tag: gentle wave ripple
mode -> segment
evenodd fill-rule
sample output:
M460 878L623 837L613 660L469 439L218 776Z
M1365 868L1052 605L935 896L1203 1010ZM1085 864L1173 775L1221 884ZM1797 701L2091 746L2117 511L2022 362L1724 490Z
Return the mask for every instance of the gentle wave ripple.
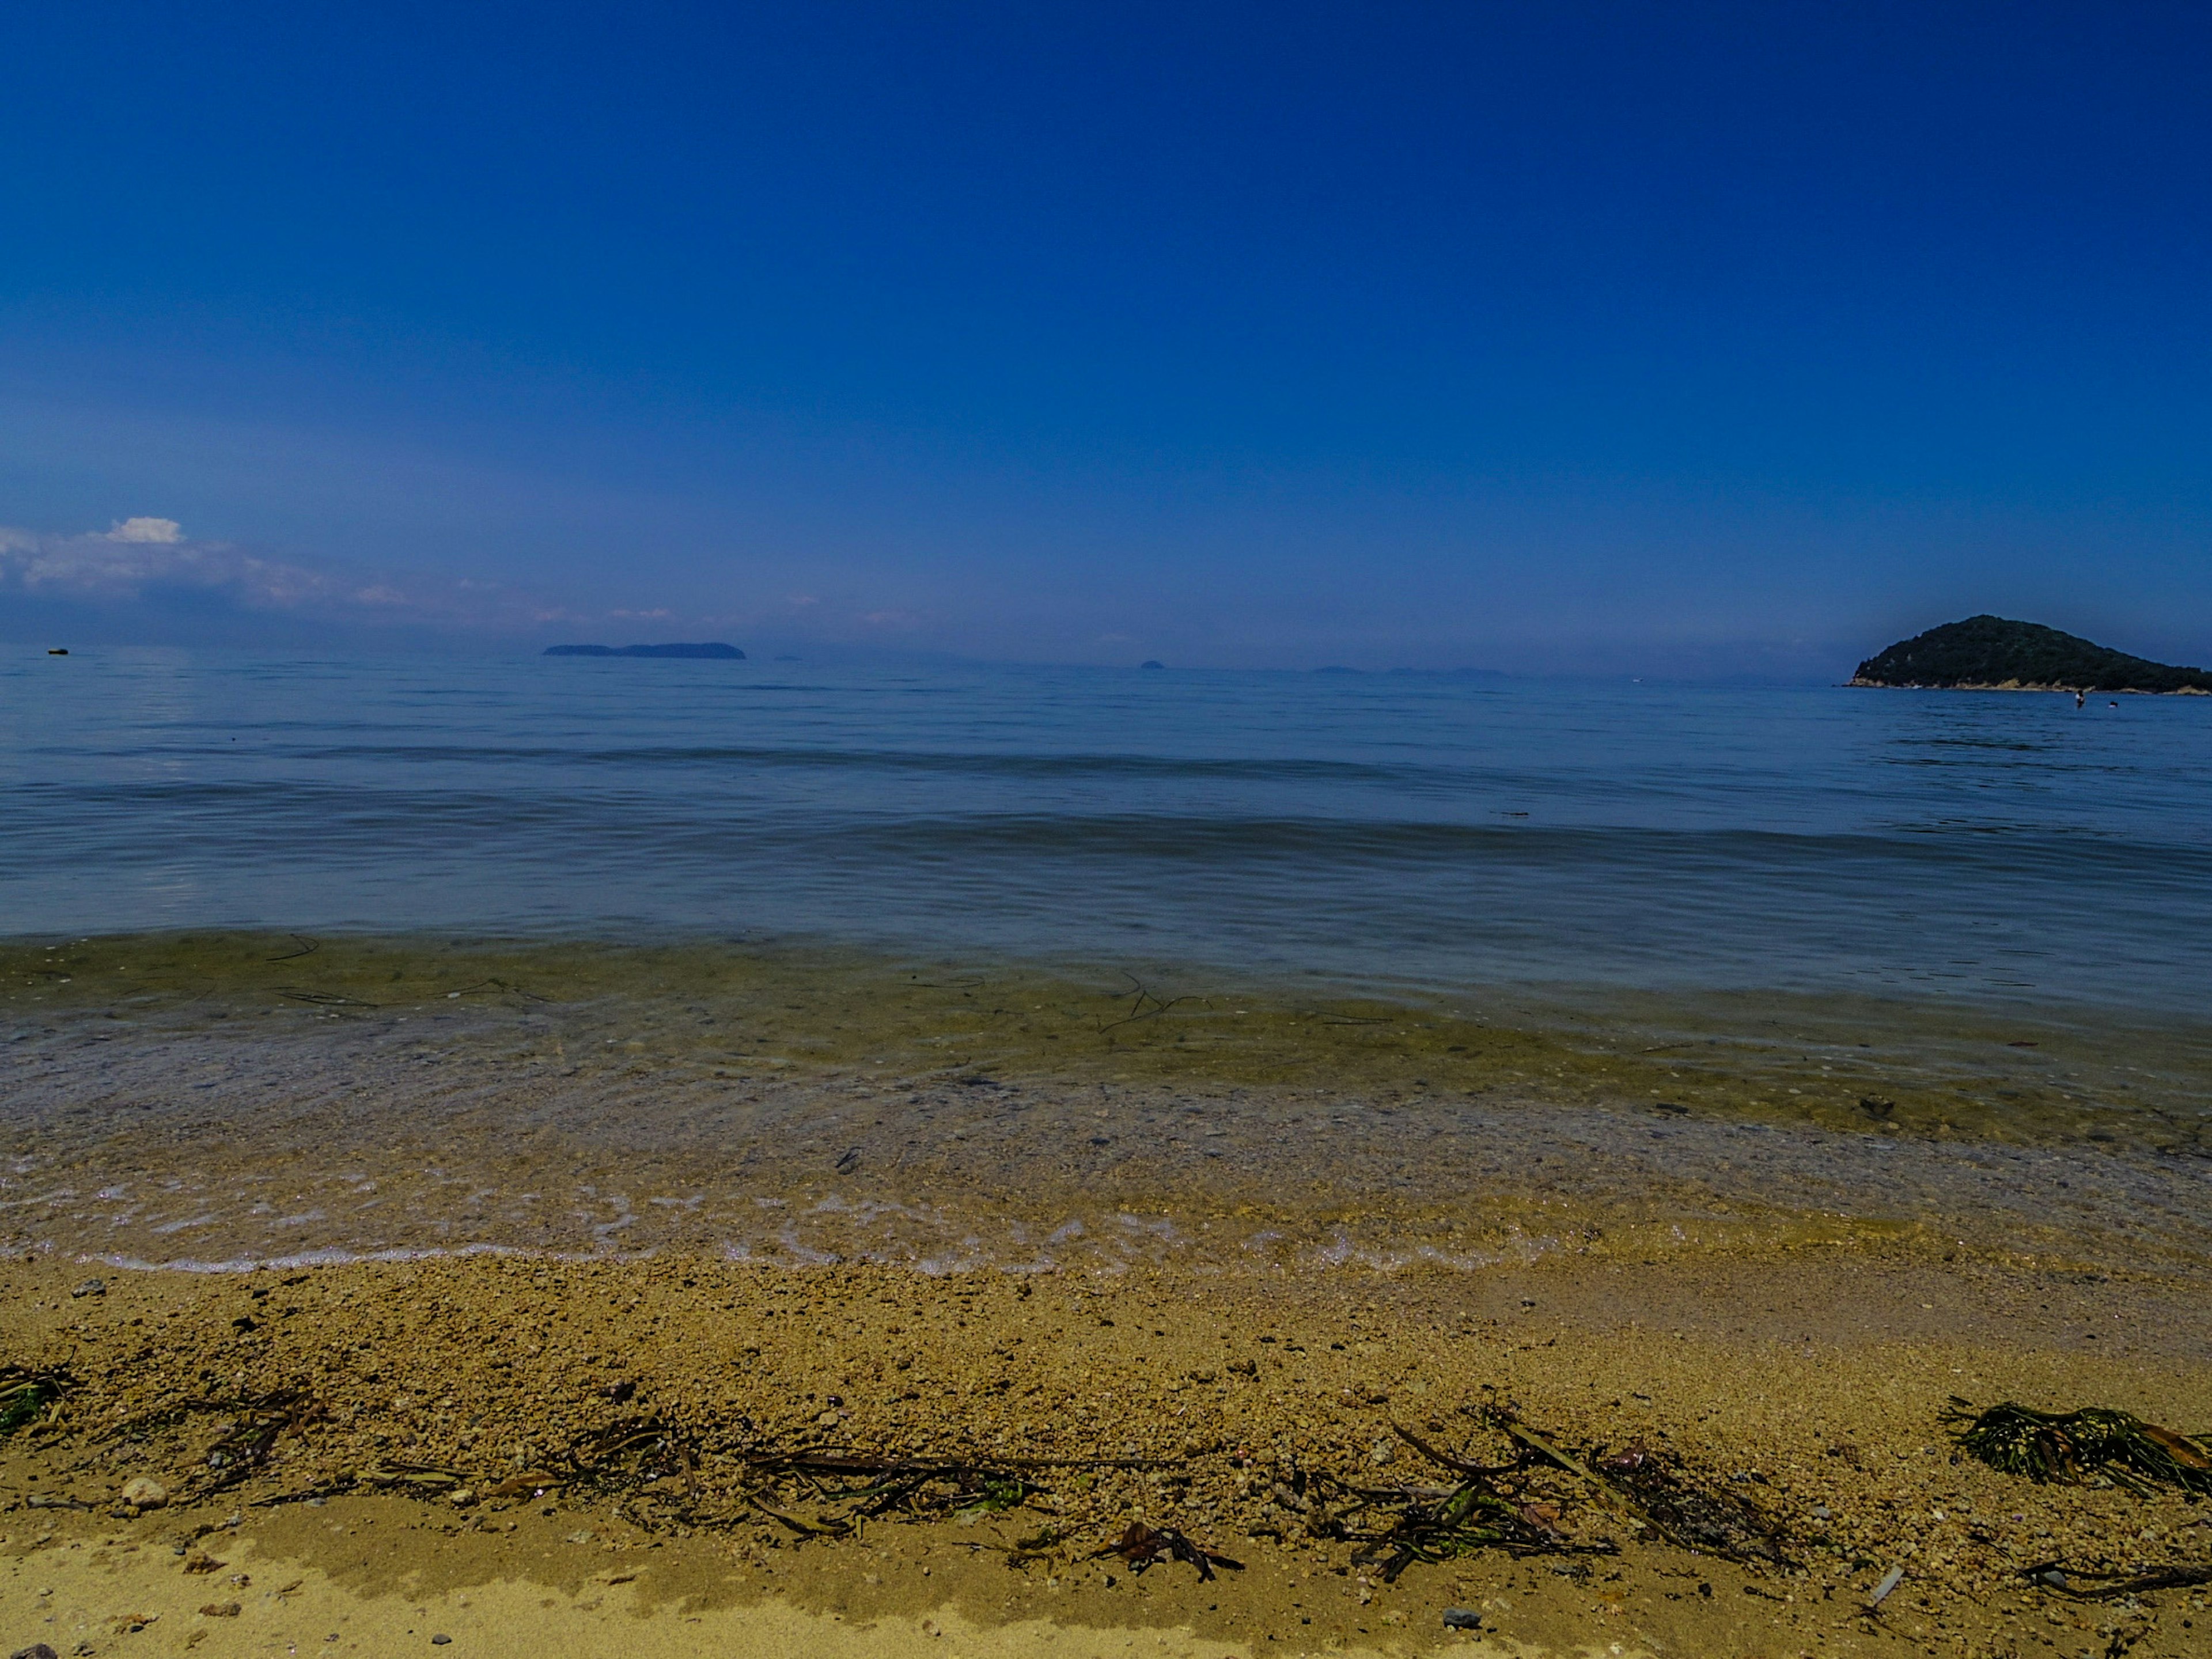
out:
M1677 988L1833 988L2192 1009L2212 963L2212 700L2129 698L2079 711L2057 696L1669 687L1455 678L1012 669L789 672L789 665L396 659L331 661L144 650L15 659L0 669L0 930L12 934L205 927L417 928L577 936L785 934L936 951L983 950L1097 961L1177 961L1425 986L1503 980Z

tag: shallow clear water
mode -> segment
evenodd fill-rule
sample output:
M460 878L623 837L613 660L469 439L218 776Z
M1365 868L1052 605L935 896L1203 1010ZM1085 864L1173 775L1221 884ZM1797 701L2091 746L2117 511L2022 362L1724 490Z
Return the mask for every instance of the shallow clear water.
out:
M1511 981L1671 989L1821 988L2194 1010L2212 964L2212 700L1978 695L1366 676L1025 669L821 670L799 663L304 658L115 649L54 659L18 649L0 669L0 933L24 935L212 927L428 929L579 938L774 937L1102 963L1215 963L1249 971L1431 987Z

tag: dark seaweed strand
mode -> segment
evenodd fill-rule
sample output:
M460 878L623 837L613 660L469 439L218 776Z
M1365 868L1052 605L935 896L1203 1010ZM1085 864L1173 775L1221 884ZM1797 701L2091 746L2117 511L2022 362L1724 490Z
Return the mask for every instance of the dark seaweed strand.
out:
M2157 1484L2202 1493L2212 1493L2212 1447L2202 1437L2176 1433L2113 1408L2091 1407L2068 1413L2046 1413L2008 1401L1977 1413L1966 1401L1954 1400L1946 1420L1960 1425L1955 1437L1964 1450L1998 1471L2039 1482L2077 1483L2098 1473L2140 1492Z

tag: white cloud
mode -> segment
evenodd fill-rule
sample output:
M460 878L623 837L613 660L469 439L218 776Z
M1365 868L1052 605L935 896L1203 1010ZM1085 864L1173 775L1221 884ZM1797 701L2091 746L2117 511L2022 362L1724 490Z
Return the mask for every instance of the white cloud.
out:
M225 543L188 539L175 520L134 516L100 533L59 537L0 526L0 593L107 605L141 603L157 608L185 592L221 598L239 610L447 628L504 629L536 626L562 617L541 599L497 584L412 572L372 572L271 557Z
M156 517L136 516L115 523L105 539L122 543L173 544L183 540L181 525L174 520Z

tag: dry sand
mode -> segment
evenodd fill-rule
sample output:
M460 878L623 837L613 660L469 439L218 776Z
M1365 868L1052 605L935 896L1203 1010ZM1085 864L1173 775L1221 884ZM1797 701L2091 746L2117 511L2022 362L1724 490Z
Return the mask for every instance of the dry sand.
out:
M2048 1560L2113 1574L2212 1558L2207 1505L2107 1487L2036 1487L1958 1458L1940 1418L1948 1397L2110 1403L2188 1428L2212 1423L2207 1324L2193 1285L2021 1267L1908 1243L1861 1243L1646 1262L1604 1250L1513 1271L1264 1279L981 1275L935 1280L896 1269L770 1270L693 1260L572 1265L489 1259L215 1276L108 1273L105 1293L71 1297L82 1268L23 1261L0 1269L0 1341L15 1364L66 1370L77 1383L47 1419L14 1435L0 1467L0 1640L75 1651L299 1651L508 1650L556 1637L582 1652L1280 1653L1354 1651L1545 1654L2186 1654L2208 1651L2203 1588L2097 1604L2027 1583L2021 1570ZM1339 1487L1446 1481L1392 1426L1452 1454L1502 1455L1486 1414L1503 1401L1560 1446L1589 1456L1638 1445L1772 1528L1748 1560L1669 1542L1563 1470L1534 1476L1529 1493L1573 1552L1414 1563L1388 1583ZM805 1450L1019 1469L1035 1487L1018 1508L962 1515L949 1486L837 1537L858 1481L775 1474L775 1455ZM1177 1560L1137 1573L1106 1550L1132 1519L1174 1528L1243 1564L1207 1581ZM142 1476L167 1488L163 1507L133 1511L122 1489ZM1876 1614L1863 1604L1890 1566L1906 1575ZM1443 1629L1447 1607L1480 1613L1479 1634Z

